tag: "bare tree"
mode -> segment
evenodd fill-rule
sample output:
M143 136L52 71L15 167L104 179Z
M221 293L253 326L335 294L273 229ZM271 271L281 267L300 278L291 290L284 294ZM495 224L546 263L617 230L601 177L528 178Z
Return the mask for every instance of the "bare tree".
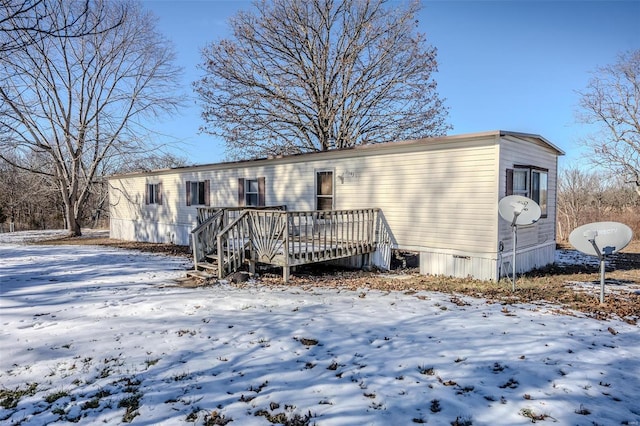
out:
M70 235L80 235L82 210L98 177L105 172L105 167L153 149L153 145L143 137L149 132L142 124L161 113L174 110L180 103L175 91L179 71L173 64L174 55L168 42L155 31L155 19L142 11L138 3L110 0L92 1L86 14L88 25L97 30L81 36L66 36L78 14L82 13L85 1L47 0L56 3L58 14L45 16L46 27L62 29L59 37L44 37L9 55L0 56L0 135L0 159L25 170L50 177L53 184L59 191L65 207L65 215ZM35 164L28 160L35 155L46 160Z
M255 13L241 12L229 21L235 36L212 43L202 51L205 76L193 84L203 103L204 131L224 138L230 157L241 158L325 150L378 142L445 134L451 128L445 122L447 111L437 93L433 73L437 70L436 49L426 43L426 36L416 31L418 1L405 5L385 0L257 0Z
M584 141L594 152L593 162L603 166L624 177L630 183L634 183L640 196L640 49L619 55L617 62L597 69L585 90L581 92L579 118L582 122L598 126L599 131Z
M104 28L99 30L95 22L87 20L89 9L89 0L80 1L73 18L61 23L53 17L64 12L62 3L56 1L42 0L0 0L0 54L9 54L14 51L22 49L46 37L77 37L104 30ZM115 25L119 25L122 21L113 21Z
M157 153L151 153L133 158L126 162L118 165L114 172L120 174L145 171L183 167L189 165L188 159L175 153L163 152L159 152Z
M634 196L634 191L618 176L610 177L601 170L586 170L575 167L570 167L561 170L558 177L557 220L557 238L561 241L566 241L571 231L577 227L584 224L597 221L620 221L629 225L637 236L640 229L640 218L637 214L640 204L640 198Z
M4 220L0 220L0 224L8 219L10 223L9 230L20 229L44 229L51 226L59 228L62 224L60 207L62 203L58 192L48 176L29 173L6 162L0 160L0 209L4 211L6 216ZM35 155L28 160L33 163L40 161Z

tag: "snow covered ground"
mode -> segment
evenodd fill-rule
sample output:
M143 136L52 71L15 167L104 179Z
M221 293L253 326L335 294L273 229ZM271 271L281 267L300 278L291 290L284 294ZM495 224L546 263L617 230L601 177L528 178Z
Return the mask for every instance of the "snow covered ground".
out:
M228 285L190 289L175 286L173 280L184 275L185 259L93 246L24 245L27 240L42 237L42 233L0 234L0 423L10 425L79 424L208 424L269 425L274 423L332 425L405 425L425 423L433 425L522 425L541 421L566 425L640 425L640 330L637 325L555 314L552 306L489 304L482 300L427 292L386 292L363 289L356 291L322 288L263 287L252 282L241 288Z

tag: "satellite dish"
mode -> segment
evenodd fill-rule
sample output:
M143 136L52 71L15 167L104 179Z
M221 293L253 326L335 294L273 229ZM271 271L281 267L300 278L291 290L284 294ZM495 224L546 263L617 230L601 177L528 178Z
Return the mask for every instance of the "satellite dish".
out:
M519 225L530 225L538 221L541 215L541 210L538 204L534 201L526 197L518 195L511 195L503 198L499 201L498 206L499 213L502 218L511 223L513 234L512 271L512 290L515 291L516 283L516 267L517 229Z
M605 257L621 250L628 245L632 238L632 231L627 225L616 222L596 222L580 226L573 230L569 236L570 243L578 250L589 255L597 256L600 261L600 278L601 284L600 299L600 303L604 303L605 277Z
M507 221L511 222L512 226L517 225L530 225L538 221L541 215L541 208L535 201L526 197L518 195L511 195L503 198L499 201L498 208L500 216Z
M580 226L573 230L569 236L569 242L578 250L588 255L597 256L605 256L613 254L621 250L628 245L632 238L633 234L631 228L624 224L616 222L596 222Z

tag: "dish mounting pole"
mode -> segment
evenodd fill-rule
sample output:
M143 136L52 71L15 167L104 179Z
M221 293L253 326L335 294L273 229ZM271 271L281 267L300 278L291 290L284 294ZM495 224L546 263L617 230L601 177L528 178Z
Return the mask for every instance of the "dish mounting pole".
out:
M512 230L513 234L513 239L512 260L512 291L516 292L515 291L516 285L516 260L517 238L517 219L521 212L522 211L514 211L514 216L511 225Z
M600 262L600 282L601 286L600 291L600 303L602 304L604 303L605 281L605 261L606 255L602 253L595 241L595 236L591 239L587 240L592 244ZM597 232L596 235L597 237Z

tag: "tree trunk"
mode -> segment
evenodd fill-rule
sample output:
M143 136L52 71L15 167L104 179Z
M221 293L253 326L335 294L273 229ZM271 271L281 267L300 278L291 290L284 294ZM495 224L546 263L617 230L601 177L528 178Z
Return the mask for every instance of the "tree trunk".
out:
M73 202L69 201L70 202L65 202L65 216L67 224L68 236L73 237L77 237L82 235L81 229L81 225L79 219L75 213L76 209Z

